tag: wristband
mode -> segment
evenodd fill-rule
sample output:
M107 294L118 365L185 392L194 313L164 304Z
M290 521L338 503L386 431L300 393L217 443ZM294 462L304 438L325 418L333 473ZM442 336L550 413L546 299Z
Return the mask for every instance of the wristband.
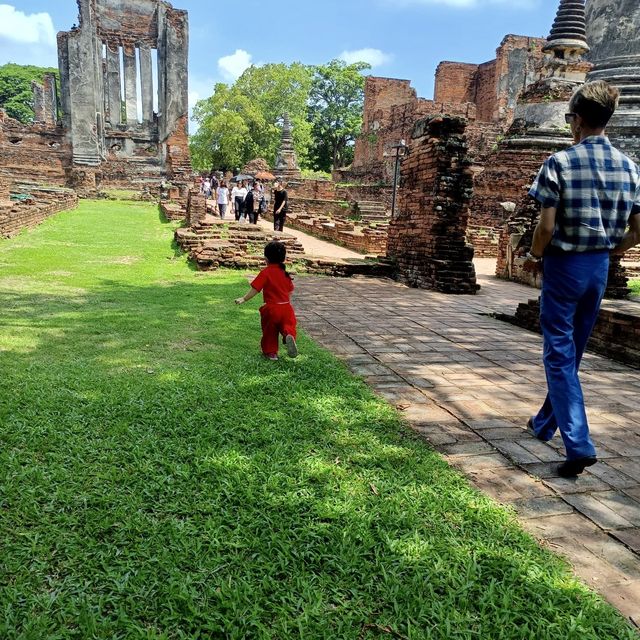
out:
M525 257L526 257L527 260L530 260L536 262L540 262L542 259L542 257L539 257L534 255L530 252L528 252Z

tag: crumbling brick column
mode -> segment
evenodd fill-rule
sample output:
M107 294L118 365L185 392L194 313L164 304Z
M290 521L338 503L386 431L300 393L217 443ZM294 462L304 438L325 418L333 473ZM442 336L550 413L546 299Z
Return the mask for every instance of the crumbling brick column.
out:
M188 226L192 228L196 226L205 220L207 213L206 202L206 198L207 197L195 190L191 190L189 193L187 208L187 218Z
M387 255L397 263L397 278L410 286L457 294L475 293L478 289L473 261L473 247L465 242L469 213L469 203L472 193L472 176L465 135L466 119L447 116L433 116L416 122L408 156L402 161L398 214L390 223Z

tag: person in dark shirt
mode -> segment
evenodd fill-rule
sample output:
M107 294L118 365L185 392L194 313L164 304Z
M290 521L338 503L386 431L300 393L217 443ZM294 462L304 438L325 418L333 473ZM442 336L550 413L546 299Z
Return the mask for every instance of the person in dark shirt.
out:
M245 213L248 217L250 224L257 224L262 196L257 183L254 183L252 189L248 192L244 201L244 205Z
M288 196L287 192L284 188L284 183L280 182L275 184L274 205L274 231L283 231L286 217L288 210Z

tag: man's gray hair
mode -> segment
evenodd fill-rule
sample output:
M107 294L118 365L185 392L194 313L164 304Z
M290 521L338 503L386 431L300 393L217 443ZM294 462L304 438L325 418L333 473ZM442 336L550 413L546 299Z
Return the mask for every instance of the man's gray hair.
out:
M582 85L575 93L571 99L569 105L570 111L579 115L585 120L586 124L594 128L601 128L605 127L618 106L619 95L619 90L611 85L604 81L594 81Z

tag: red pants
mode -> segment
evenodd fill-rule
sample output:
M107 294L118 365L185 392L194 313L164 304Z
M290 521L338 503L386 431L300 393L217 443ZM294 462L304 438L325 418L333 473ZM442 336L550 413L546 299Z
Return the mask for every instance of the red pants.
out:
M260 307L262 334L262 338L261 342L262 352L266 355L277 354L279 349L279 335L286 336L291 335L296 339L296 319L293 307L289 304L266 304Z

